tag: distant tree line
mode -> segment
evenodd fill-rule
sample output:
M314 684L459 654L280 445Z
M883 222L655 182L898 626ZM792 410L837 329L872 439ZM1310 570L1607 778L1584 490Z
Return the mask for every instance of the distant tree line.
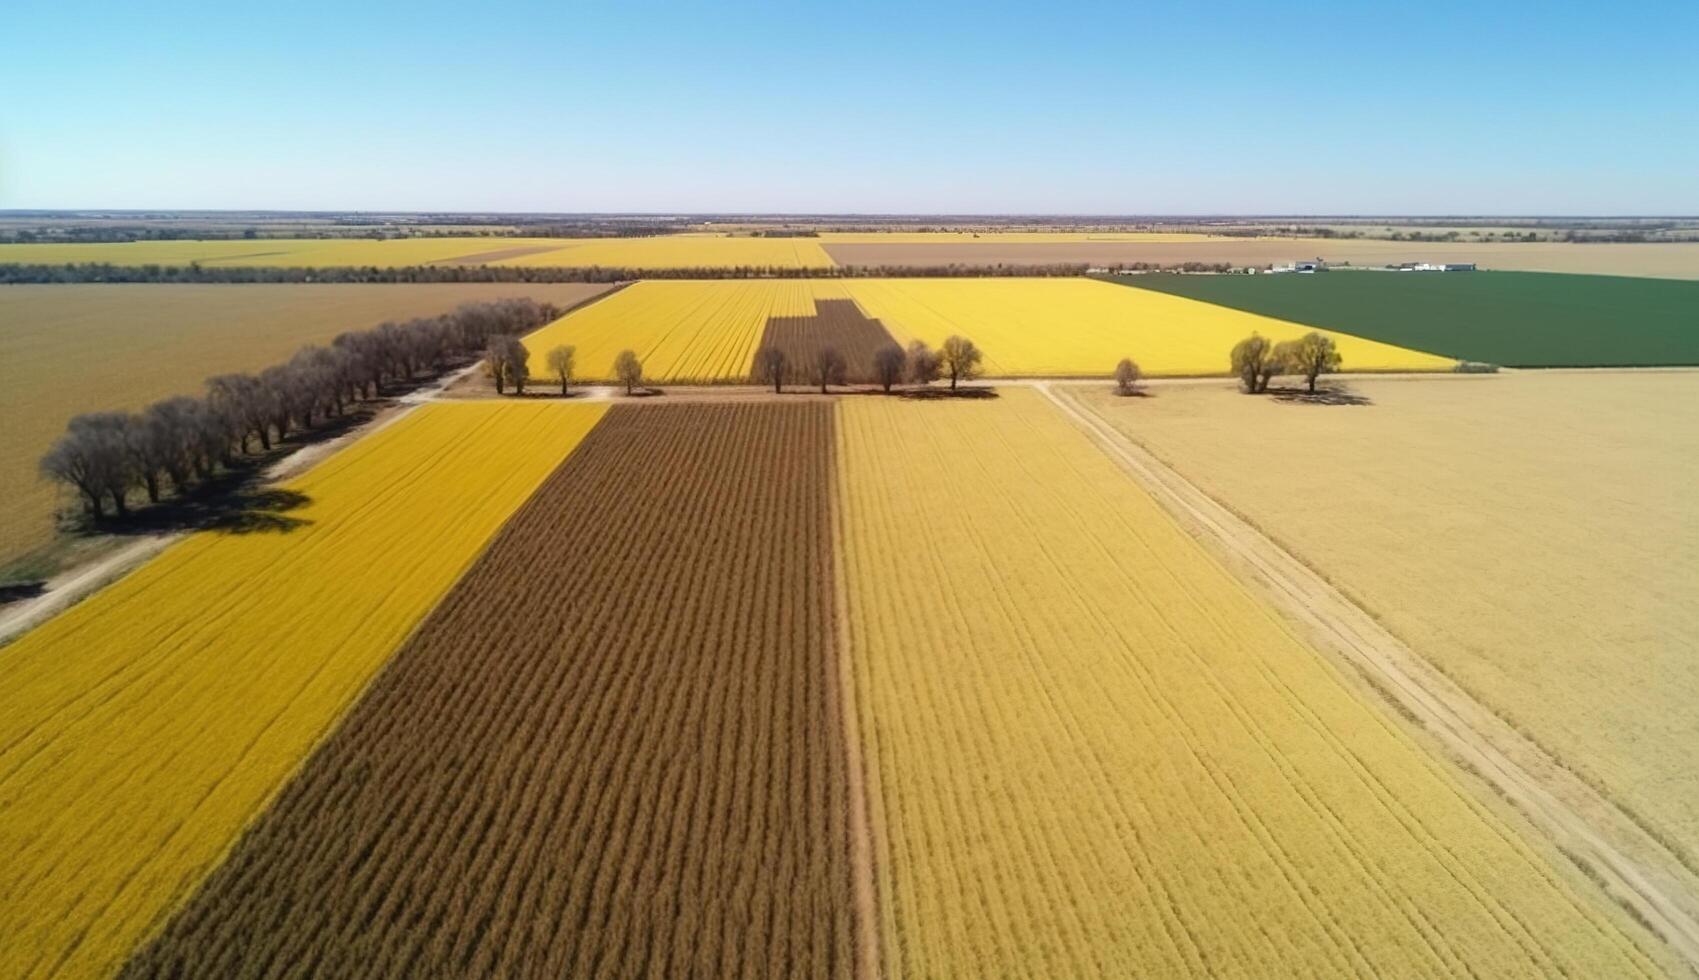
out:
M605 283L651 279L958 278L1011 277L1070 277L1083 275L1091 268L1124 271L1230 272L1231 264L1190 262L1166 264L1139 262L1091 267L1076 262L1029 265L989 265L951 264L928 266L882 265L804 269L746 265L656 269L600 266L566 267L471 265L419 265L387 268L370 266L311 268L142 264L127 266L99 263L51 264L0 263L0 284L175 283L329 283Z
M344 416L356 404L378 397L387 383L405 383L442 372L450 364L491 348L498 340L529 331L561 315L559 309L526 298L464 304L449 314L342 333L328 346L307 345L286 361L252 374L224 374L208 379L204 397L180 396L157 402L136 413L113 411L77 415L39 464L41 474L75 490L90 518L128 514L130 494L140 490L151 504L171 493L181 494L239 465L242 457L265 453L288 436Z

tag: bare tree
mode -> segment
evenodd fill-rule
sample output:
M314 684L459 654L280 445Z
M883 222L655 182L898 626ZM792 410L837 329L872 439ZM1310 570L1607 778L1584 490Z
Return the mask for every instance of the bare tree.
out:
M902 379L907 360L903 350L892 342L881 347L875 353L873 359L873 375L885 393L889 394L893 386Z
M910 382L919 386L926 386L937 380L941 372L941 365L938 357L923 341L915 340L909 344L906 354L906 370Z
M1336 372L1341 365L1342 359L1332 338L1313 331L1298 340L1279 345L1285 349L1283 359L1291 370L1305 377L1309 393L1315 393L1318 378L1321 374Z
M812 368L812 378L819 386L822 394L827 393L830 384L843 384L846 376L846 364L844 359L835 347L825 346L817 351Z
M166 463L173 450L171 434L149 423L146 417L140 414L125 416L120 430L133 479L140 483L149 503L158 503L161 498L161 479L166 473Z
M940 349L939 355L943 370L949 375L951 391L956 390L959 381L972 380L980 375L983 353L968 339L955 334L946 339Z
M143 414L143 423L158 454L157 464L178 491L183 492L195 471L204 409L202 403L190 397L181 396L154 403Z
M1124 396L1133 394L1136 390L1141 377L1140 367L1131 358L1123 358L1116 366L1114 376L1117 393Z
M1247 393L1261 393L1266 391L1269 383L1280 371L1280 358L1269 340L1255 333L1236 344L1230 353L1231 370L1239 377L1243 391Z
M627 349L621 351L616 357L614 364L615 375L619 382L624 385L628 396L633 395L635 388L643 384L643 366L634 351Z
M494 382L498 395L505 394L507 378L504 337L492 337L488 341L482 355L482 364L485 372Z
M39 469L43 476L73 486L83 497L85 510L96 519L104 516L104 498L112 484L126 469L125 451L121 438L117 438L117 430L101 421L101 415L81 415L71 418L66 431L40 460Z
M488 339L484 355L484 363L486 370L495 381L498 394L505 394L505 385L512 385L515 395L522 395L528 376L528 351L516 337L509 335L498 335Z
M569 345L560 345L551 349L547 354L546 359L547 365L551 373L559 379L562 396L568 394L568 386L574 370L575 362L575 346Z
M764 345L757 350L754 356L754 381L761 384L769 383L773 385L775 394L781 393L789 359L784 349L775 345Z

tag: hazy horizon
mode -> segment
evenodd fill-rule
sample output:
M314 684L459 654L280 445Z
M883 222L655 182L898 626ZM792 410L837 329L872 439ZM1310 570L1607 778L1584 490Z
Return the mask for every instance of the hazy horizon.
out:
M1413 11L1325 2L1302 10L1235 2L1205 8L1078 6L1064 16L1013 4L693 7L679 3L574 7L511 2L473 12L447 4L297 6L285 17L208 4L46 4L29 0L8 11L9 58L0 65L0 85L15 96L0 113L0 208L11 210L188 210L897 216L1658 217L1699 213L1699 118L1689 46L1699 31L1699 5L1650 2L1628 10L1589 5L1431 3Z

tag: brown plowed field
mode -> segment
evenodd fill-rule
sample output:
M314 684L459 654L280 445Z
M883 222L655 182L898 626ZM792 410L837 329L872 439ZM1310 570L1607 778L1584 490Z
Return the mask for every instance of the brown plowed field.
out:
M224 864L124 973L140 976L596 976L847 977L855 966L846 771L834 646L830 514L835 445L831 404L626 406L613 409L511 521Z
M868 318L855 301L848 299L815 300L816 315L806 317L772 317L767 320L759 346L777 346L786 352L791 382L807 384L818 352L826 347L835 347L846 363L846 380L854 384L874 381L873 355L880 347L896 342L880 320Z

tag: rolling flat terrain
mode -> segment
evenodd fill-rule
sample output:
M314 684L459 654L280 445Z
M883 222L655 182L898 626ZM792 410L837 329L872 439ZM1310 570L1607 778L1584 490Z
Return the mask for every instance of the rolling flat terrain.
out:
M256 370L286 359L303 345L328 343L336 334L394 320L445 313L464 302L523 296L564 306L576 305L610 288L600 284L503 285L469 284L370 285L16 285L0 288L0 384L12 409L0 431L0 496L7 504L0 512L0 567L50 540L59 496L51 485L37 478L36 463L75 413L110 410L136 410L153 401L180 394L199 394L207 377L221 373Z
M1262 267L1318 257L1336 264L1376 267L1402 262L1477 262L1483 269L1683 279L1699 279L1699 243L1580 244L1547 242L1482 244L1397 242L1387 240L1250 238L1198 239L1183 241L1007 241L988 235L976 240L941 242L828 242L822 247L838 265L934 267L953 265L980 267L1081 263L1091 266L1144 263L1167 266L1196 263Z
M126 971L125 976L293 976L301 967L334 976L852 976L853 952L845 765L833 615L831 512L834 408L825 402L616 407L518 513L204 888Z
M877 345L865 326L873 318L900 344L919 338L936 347L950 334L967 334L985 351L987 374L994 376L1106 376L1121 357L1132 355L1149 375L1224 374L1228 369L1228 352L1234 343L1255 331L1277 340L1301 336L1308 328L1215 305L1079 278L1001 278L989 279L643 280L526 336L533 375L546 376L546 351L559 343L577 346L579 375L591 379L611 378L614 357L624 347L636 351L649 378L664 383L743 381L749 375L754 352L768 331L803 318L814 320L830 312L844 334L840 353L866 360ZM1454 366L1450 359L1336 333L1346 370L1444 371ZM852 299L863 316L848 316L840 303ZM866 363L851 363L852 374L866 373Z
M1145 275L1114 278L1117 283L1468 360L1526 367L1662 366L1699 364L1699 283L1619 277L1487 272L1461 273L1400 273L1332 272L1320 275L1228 276L1192 275Z
M467 568L491 536L600 417L604 406L485 403L424 407L279 488L280 502L229 531L195 533L137 571L0 650L0 847L8 857L0 873L0 973L8 978L109 976L221 860L417 624Z
M1690 490L1699 480L1699 373L1525 373L1466 379L1351 379L1349 389L1369 404L1336 406L1283 403L1243 396L1226 386L1165 386L1138 400L1085 390L1080 396L1091 409L1309 564L1429 662L1648 827L1691 865L1699 851L1699 782L1684 748L1699 739L1699 713L1691 693L1699 689L1699 611L1690 594L1699 577L1699 525Z
M873 399L840 403L841 573L873 812L885 970L888 976L1253 974L1266 971L1346 975L1630 975L1655 971L1573 869L1548 852L1536 851L1282 625L1094 445L1034 392L1007 388L999 399L913 405Z

